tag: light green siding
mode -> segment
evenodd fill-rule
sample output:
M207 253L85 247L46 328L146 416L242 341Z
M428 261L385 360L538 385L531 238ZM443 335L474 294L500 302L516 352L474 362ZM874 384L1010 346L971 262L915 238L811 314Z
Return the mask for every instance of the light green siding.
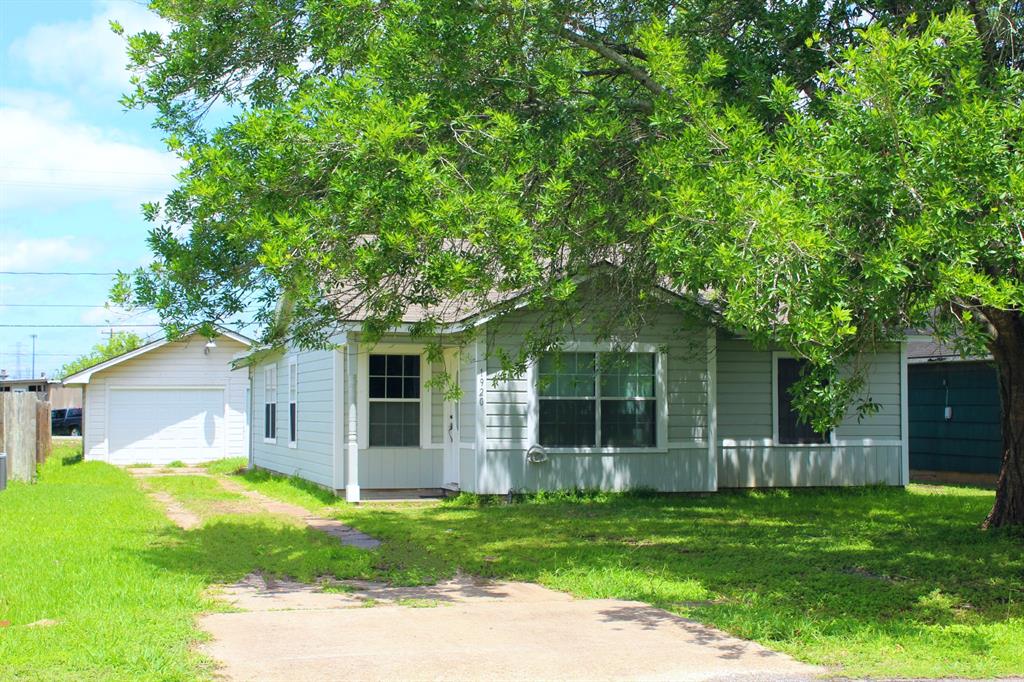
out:
M369 489L418 488L439 488L443 479L441 449L397 448L365 448L359 452L359 477L361 487Z
M900 446L863 446L809 447L792 448L752 445L721 448L719 454L719 488L827 486L867 485L881 483L895 485L900 481Z
M333 487L334 417L334 372L335 350L289 352L254 367L252 420L253 462L258 467L288 475L295 475L329 487ZM264 443L264 369L269 365L275 367L277 374L277 443ZM294 448L288 447L288 362L293 353L297 359L298 384L297 389L297 442Z
M530 310L512 314L489 326L485 414L486 444L477 462L475 492L503 495L511 489L527 491L574 488L595 488L613 490L647 487L665 491L696 491L713 489L713 475L709 472L707 383L708 379L708 337L704 327L686 320L676 308L666 305L651 317L653 321L636 336L623 334L623 341L654 345L664 350L668 415L665 449L659 452L623 451L611 453L551 453L547 462L532 463L526 462L526 451L536 441L529 414L531 398L530 374L511 378L501 378L499 350L515 354L529 329L538 322L538 316ZM594 344L598 340L587 325L575 329L569 341ZM469 488L463 480L463 490Z
M719 333L717 345L718 433L720 438L718 480L719 487L744 487L858 485L878 483L899 485L901 469L901 432L900 353L897 347L887 349L867 358L867 382L863 394L881 406L879 411L859 421L853 410L835 432L836 446L778 446L773 443L773 428L772 351L756 350L750 342Z

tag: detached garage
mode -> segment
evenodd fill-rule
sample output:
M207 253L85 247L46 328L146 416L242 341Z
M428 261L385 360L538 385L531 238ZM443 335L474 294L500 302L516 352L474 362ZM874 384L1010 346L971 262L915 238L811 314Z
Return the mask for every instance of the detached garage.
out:
M63 381L67 385L81 385L84 391L83 428L85 457L120 465L136 463L165 464L176 460L193 463L226 457L248 455L247 417L247 396L248 378L246 370L231 370L231 362L236 356L249 350L252 341L227 329L218 329L218 335L211 339L197 333L173 342L162 339L69 376Z

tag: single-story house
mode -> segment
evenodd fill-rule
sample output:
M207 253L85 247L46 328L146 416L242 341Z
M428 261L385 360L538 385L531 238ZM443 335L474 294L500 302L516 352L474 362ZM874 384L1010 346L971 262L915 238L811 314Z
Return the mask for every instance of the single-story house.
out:
M84 457L121 465L136 463L165 464L175 461L193 463L231 456L247 456L248 381L245 371L233 371L232 360L251 349L252 340L226 329L217 328L218 334L211 339L194 332L174 341L162 338L64 378L65 385L81 386L84 392L83 419Z
M784 353L757 349L750 342L685 315L679 305L667 299L637 336L622 330L620 340L602 341L585 322L558 351L543 355L520 376L503 376L500 351L514 353L539 316L528 306L470 313L448 319L443 359L429 361L425 346L408 335L408 323L373 345L364 340L358 320L349 321L328 350L260 349L237 363L249 367L254 405L250 449L252 466L307 479L359 501L362 490L446 489L485 494L577 488L616 490L651 488L661 491L714 491L720 488L904 484L908 483L906 344L895 344L871 358L867 391L881 410L860 420L853 414L831 433L817 434L798 419L787 390L799 375L800 362ZM440 371L455 379L462 392L458 400L448 400L429 380ZM412 309L406 323L422 318ZM459 333L473 333L460 342Z
M910 465L915 475L976 474L994 476L1000 472L1002 457L1001 409L996 368L989 357L962 357L950 346L932 340L912 341L908 347Z

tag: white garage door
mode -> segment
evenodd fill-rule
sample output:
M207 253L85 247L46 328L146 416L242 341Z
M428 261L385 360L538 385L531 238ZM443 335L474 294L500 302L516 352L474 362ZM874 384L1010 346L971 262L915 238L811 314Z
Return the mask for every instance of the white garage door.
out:
M109 426L110 462L116 464L146 463L163 464L178 460L188 463L211 460L225 456L226 430L225 417L225 392L221 389L161 388L157 389L109 389Z

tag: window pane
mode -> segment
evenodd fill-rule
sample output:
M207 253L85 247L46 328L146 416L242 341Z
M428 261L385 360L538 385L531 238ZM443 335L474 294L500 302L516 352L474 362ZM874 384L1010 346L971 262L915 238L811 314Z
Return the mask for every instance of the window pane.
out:
M800 379L806 360L791 358L778 358L778 406L779 442L783 444L816 444L827 443L829 439L829 433L822 434L816 433L810 425L803 421L793 404L793 399L790 391L792 387Z
M402 392L402 378L389 376L386 380L386 390L385 397L391 399L400 399L403 397Z
M386 356L380 355L370 355L369 360L369 375L384 375L386 372Z
M417 399L420 397L419 386L419 379L415 377L411 378L407 377L403 380L404 386L403 397L409 399Z
M655 417L656 413L656 400L602 400L601 409L601 446L606 447L654 447L656 443Z
M655 391L654 353L627 353L625 354L610 354L602 355L602 379L601 390L602 396L619 397L655 397Z
M402 366L403 362L403 356L399 355L388 355L386 358L386 373L390 376L401 376L403 372Z
M540 358L538 365L538 390L540 396L589 397L595 395L595 370L593 353L545 353Z
M539 405L539 444L549 447L582 447L593 446L595 442L595 400L540 400Z
M406 355L404 358L404 375L408 377L419 377L420 373L420 357L417 355Z
M388 402L370 401L369 406L369 446L374 447L414 447L419 445L419 402Z
M296 404L293 402L289 404L289 438L291 442L295 442L297 439L297 417Z
M382 398L386 397L385 392L385 379L383 376L379 377L370 376L369 381L369 398Z

